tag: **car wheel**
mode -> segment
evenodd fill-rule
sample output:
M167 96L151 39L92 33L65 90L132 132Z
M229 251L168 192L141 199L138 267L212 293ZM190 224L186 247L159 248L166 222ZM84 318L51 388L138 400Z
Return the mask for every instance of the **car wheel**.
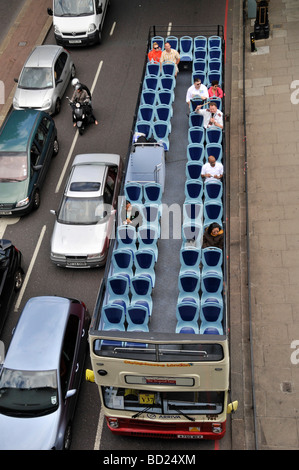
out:
M40 204L40 193L38 189L36 189L33 196L33 210L37 210L39 208Z
M54 114L56 115L60 113L61 107L61 101L58 97L55 104L55 109Z
M66 429L64 437L64 441L63 446L64 450L70 450L72 438L72 427L70 423L69 423Z
M53 145L53 156L57 156L57 155L59 151L59 143L57 139L55 138Z
M75 65L72 65L71 72L71 76L70 80L73 80L71 79L75 78L76 74L76 70Z
M14 289L17 293L20 290L23 283L23 273L21 269L19 269L15 272L14 279Z

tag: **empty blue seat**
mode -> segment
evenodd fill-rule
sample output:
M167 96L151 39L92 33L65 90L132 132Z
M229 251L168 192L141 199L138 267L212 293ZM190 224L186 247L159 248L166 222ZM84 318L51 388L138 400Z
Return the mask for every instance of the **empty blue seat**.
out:
M148 332L149 330L148 326L149 320L149 315L147 307L143 305L135 305L129 307L127 312L126 314L126 318L128 326L127 327L127 331L139 331Z
M203 144L205 139L205 129L202 127L201 127L195 126L197 127L192 127L188 129L188 142L189 144L194 143L199 144Z
M193 161L188 161L186 165L186 176L187 180L190 180L194 179L196 180L201 178L201 172L203 164L201 162Z
M146 138L150 138L152 135L153 131L152 127L152 123L148 121L141 120L136 122L135 129L136 132L144 134Z
M221 50L222 48L222 41L221 37L215 35L208 37L208 50L215 49Z
M208 57L207 50L202 48L197 48L199 49L194 49L193 55L193 59L194 61L199 59L207 61L208 59Z
M221 323L223 319L223 304L219 302L211 301L206 301L205 303L201 302L200 314L200 318L202 322L206 322L213 323L221 325Z
M194 38L194 49L195 51L199 49L207 50L207 37L201 35Z
M140 121L146 121L150 122L153 121L154 117L154 111L155 109L153 105L143 104L139 106L138 111L137 118L137 122Z
M156 286L155 285L155 281L156 277L155 272L155 263L156 263L154 250L148 249L139 249L136 251L135 258L135 275L140 275L142 274L150 277L152 281L152 287Z
M167 36L165 42L169 42L170 45L172 49L178 50L179 46L179 42L178 37L171 35L172 36Z
M123 249L114 249L111 256L113 269L113 274L128 274L131 278L133 275L133 254L131 250Z
M157 99L157 95L155 90L145 89L143 91L142 89L140 103L143 104L151 105L155 105Z
M217 270L212 270L212 267L210 270L206 270L202 273L201 278L201 289L203 297L206 301L207 296L216 296L216 298L220 296L222 292L223 288L223 274L221 273Z
M158 77L154 75L145 75L143 82L143 89L148 89L152 90L157 91L159 86L159 77Z
M107 304L102 307L101 319L102 323L102 329L106 331L109 330L117 331L117 330L121 331L125 331L124 321L125 323L125 310L123 306L115 304L115 305L111 304Z
M157 142L162 142L163 145L165 150L168 151L169 149L169 126L168 122L159 120L158 122L158 120L153 123L152 129L153 135Z
M206 202L210 200L217 200L221 201L222 200L223 190L223 186L222 181L215 179L208 179L205 181L204 188L204 198Z
M193 247L194 246L190 246L188 247L182 247L180 250L180 273L183 273L184 271L188 271L190 270L195 272L199 272L200 268L201 254L201 248Z
M143 187L141 183L135 182L127 182L124 187L124 191L126 200L129 200L133 205L136 204L142 204L143 200Z
M171 105L173 103L174 99L174 92L166 89L161 89L160 91L159 89L156 95L158 105L159 104Z
M148 276L141 274L142 275L137 275L132 278L131 285L131 295L132 293L131 302L131 306L143 306L147 308L148 314L150 318L152 312L152 308L153 304L151 295L152 291L152 281Z
M175 87L176 85L176 81L173 75L161 75L159 79L159 88L164 90L168 90L174 92Z
M137 236L135 227L130 225L121 225L117 227L117 231L116 236L118 245L117 246L118 249L127 249L131 250L133 254L136 250L136 240Z
M170 105L166 105L160 104L155 107L155 111L154 115L156 120L164 121L168 123L169 125L169 132L171 132L171 119L173 111L172 106Z
M221 326L216 325L204 322L204 323L201 324L200 329L200 334L223 335L223 327Z
M151 249L154 251L155 255L155 259L157 262L158 256L158 247L157 245L159 234L158 230L155 227L151 226L142 226L138 228L137 238L139 245L139 249Z
M192 143L187 145L187 159L188 161L192 161L200 163L203 163L204 158L205 154L205 148L203 143L198 144L196 143Z
M161 212L160 207L162 207L158 204L152 203L146 203L141 207L143 217L143 221L142 225L143 227L150 226L154 227L156 229L158 238L160 238L160 233L161 229L160 224Z
M207 61L204 59L198 59L194 61L193 60L192 68L192 72L195 73L199 72L200 73L206 73L207 71Z
M146 75L157 76L161 75L160 74L160 65L159 63L149 62L146 65Z
M222 63L220 60L216 59L212 59L208 61L207 68L207 73L216 72L222 73Z
M192 111L189 116L189 127L203 127L203 115L196 113L198 112ZM196 101L192 100L192 104L195 104L195 102Z
M193 302L199 305L199 298L200 280L200 276L197 272L191 271L185 271L179 274L178 279L178 284L179 292L178 303L187 301L189 302Z
M221 61L222 63L222 50L220 49L212 48L212 49L208 51L207 61L215 60L216 59Z
M222 138L223 132L219 127L213 126L206 129L206 136L205 134L207 144L215 144L215 143L219 144L222 142Z
M221 88L222 82L222 73L217 71L208 71L206 75L206 78L205 82L206 86L210 87L213 81L217 80L219 85Z
M158 183L152 182L148 182L150 183L145 183L143 189L145 203L154 203L161 204L162 198L162 186Z
M199 304L190 302L180 301L182 302L178 302L176 310L177 325L176 326L176 333L185 333L198 334L199 332L198 322L199 316Z
M203 191L203 182L200 180L192 180L190 179L185 182L185 202L200 202L202 201Z
M180 56L181 61L192 61L193 59L193 41L192 37L188 36L183 36L181 37L180 38L180 44L179 48Z
M215 222L222 226L223 209L223 205L221 201L215 200L211 200L207 201L204 201L204 227L208 227L211 223Z
M223 151L222 144L218 143L208 143L207 145L206 143L204 154L206 161L208 161L209 156L214 156L216 160L217 161L221 163L222 161L223 155Z
M124 308L125 314L130 303L129 294L129 280L127 276L123 275L117 274L112 276L108 277L107 282L108 294L109 304L115 304L120 305Z
M189 201L183 203L183 221L184 223L191 220L195 221L197 223L202 225L203 215L203 203L201 202L187 202Z
M196 246L194 247L200 248L202 244L202 237L203 231L202 224L193 221L191 220L184 222L182 226L182 231L183 247L192 246Z

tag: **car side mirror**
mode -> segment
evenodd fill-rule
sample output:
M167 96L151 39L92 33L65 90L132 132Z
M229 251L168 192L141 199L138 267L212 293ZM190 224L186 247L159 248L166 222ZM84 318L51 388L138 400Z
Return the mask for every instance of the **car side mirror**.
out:
M14 82L17 83L18 83L18 78L14 78Z
M57 81L56 79L56 83L55 81L56 85L62 82L62 79L58 79Z
M53 10L51 8L47 8L47 12L49 16L53 16Z
M57 212L54 210L50 210L50 213L53 215L57 216Z
M75 389L70 389L72 390L68 390L65 397L67 399L73 396L77 393L77 390Z
M102 7L102 3L98 5L97 10L97 14L101 14L103 11Z

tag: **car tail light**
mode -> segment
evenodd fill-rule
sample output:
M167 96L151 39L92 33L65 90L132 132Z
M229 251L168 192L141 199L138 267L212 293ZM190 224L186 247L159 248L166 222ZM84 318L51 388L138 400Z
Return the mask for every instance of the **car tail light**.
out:
M109 426L112 428L118 428L119 426L118 419L116 418L110 418L109 416L108 420Z

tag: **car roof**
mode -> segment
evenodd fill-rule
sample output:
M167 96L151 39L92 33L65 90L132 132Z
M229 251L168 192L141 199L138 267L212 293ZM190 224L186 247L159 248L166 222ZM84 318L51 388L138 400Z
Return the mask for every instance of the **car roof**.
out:
M24 65L26 67L51 67L57 55L63 50L63 46L49 45L42 45L40 46L36 46L32 52L27 59Z
M67 322L71 300L66 298L51 296L33 297L27 302L23 310L16 327L4 362L4 367L13 369L24 370L50 370L57 369L59 365L61 351L61 347Z
M13 110L9 115L7 119L1 128L0 133L0 152L22 152L26 151L28 143L29 138L36 121L41 113L41 112L36 110L30 109L24 110Z
M103 195L103 182L109 165L119 165L119 155L109 154L83 154L81 155L77 155L74 159L70 176L66 188L65 194L70 197L97 197Z

